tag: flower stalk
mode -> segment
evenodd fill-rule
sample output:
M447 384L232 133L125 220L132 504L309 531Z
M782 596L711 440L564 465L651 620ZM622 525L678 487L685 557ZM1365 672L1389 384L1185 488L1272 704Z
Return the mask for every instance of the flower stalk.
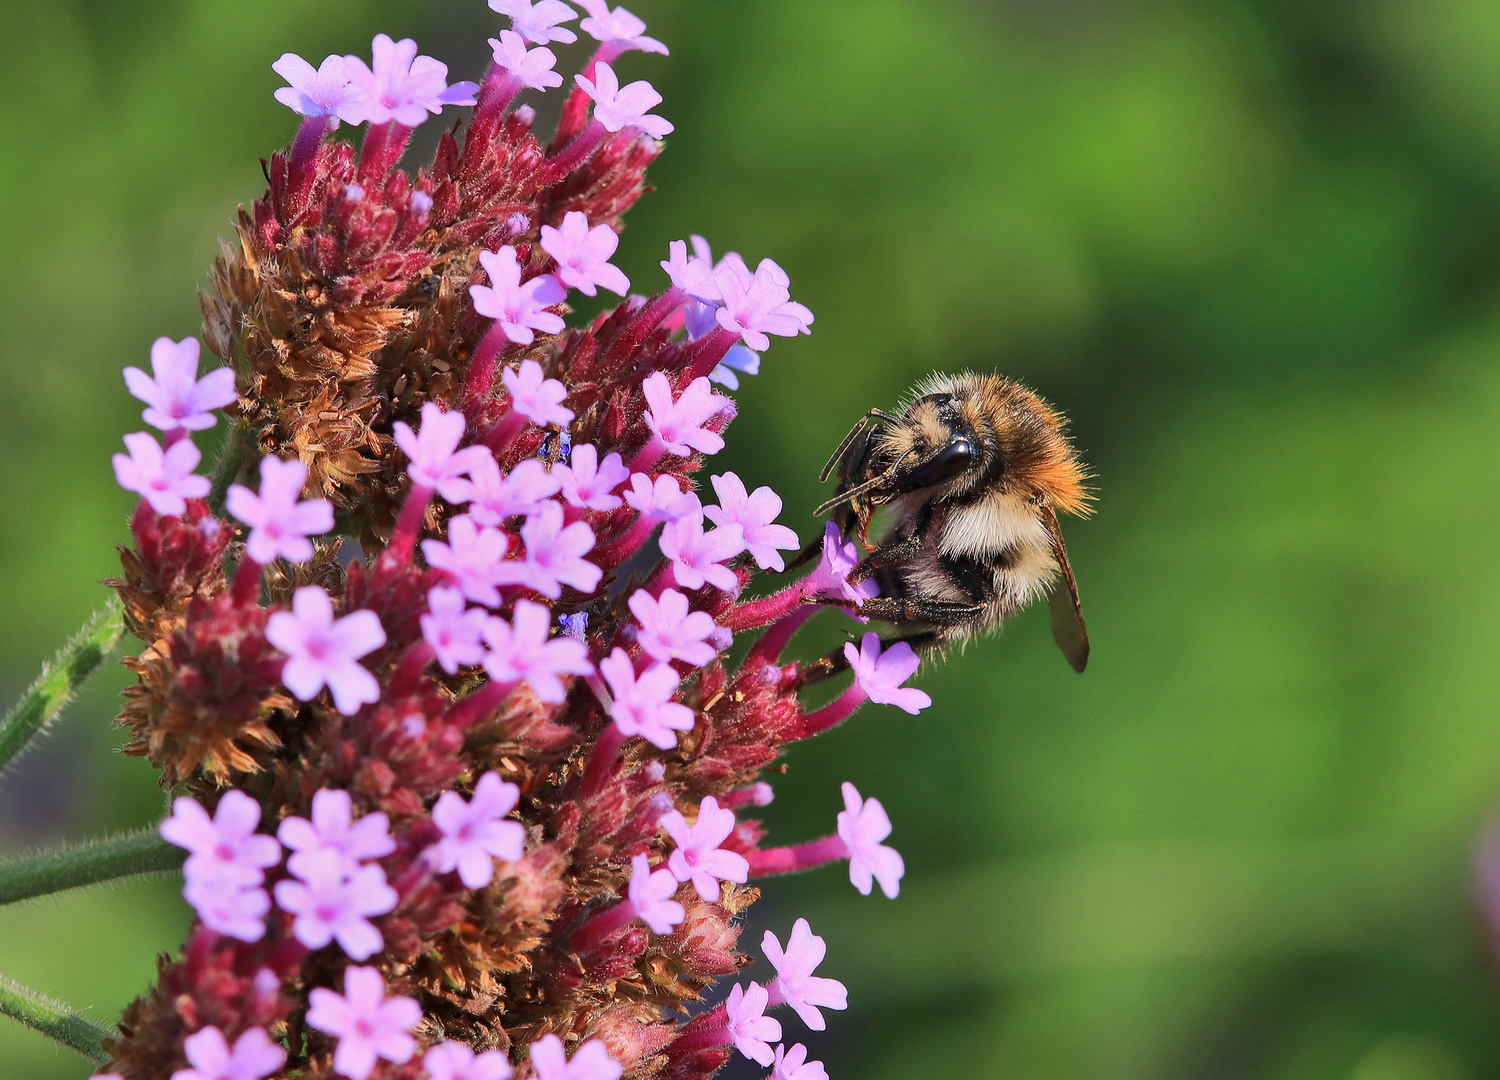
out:
M98 1066L110 1060L110 1055L104 1048L104 1042L112 1037L110 1033L87 1020L74 1010L7 977L0 975L0 1013L40 1033L73 1050Z
M164 841L154 827L114 836L87 841L0 864L0 906L88 885L124 878L171 871L181 866L184 857L182 852Z

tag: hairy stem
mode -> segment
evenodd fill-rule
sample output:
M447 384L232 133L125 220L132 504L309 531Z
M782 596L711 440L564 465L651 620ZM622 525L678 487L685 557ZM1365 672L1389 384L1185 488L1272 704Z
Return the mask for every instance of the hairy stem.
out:
M100 882L133 876L173 870L183 863L186 853L162 840L154 826L125 834L87 841L36 855L0 864L0 905Z
M207 501L216 516L222 512L229 486L236 481L239 473L246 462L254 453L256 446L255 436L244 423L231 422L227 436L216 460L211 477L211 489Z
M21 985L8 977L0 976L0 1015L5 1015L65 1045L96 1064L103 1064L111 1059L103 1047L103 1042L113 1037L112 1033L91 1023L69 1007Z

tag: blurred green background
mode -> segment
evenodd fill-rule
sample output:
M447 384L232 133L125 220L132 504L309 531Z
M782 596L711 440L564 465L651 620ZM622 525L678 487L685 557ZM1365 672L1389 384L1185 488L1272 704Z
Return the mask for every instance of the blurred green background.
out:
M992 367L1022 377L1066 410L1098 481L1098 515L1065 524L1096 648L1089 673L1077 678L1053 649L1040 611L919 678L937 704L917 719L884 707L791 754L768 817L779 840L809 839L830 829L844 778L886 802L909 870L900 899L860 898L837 869L772 884L746 944L805 913L830 943L826 972L847 979L853 1008L819 1035L788 1024L838 1080L892 1078L1462 1080L1500 1075L1500 986L1471 881L1475 838L1500 800L1500 567L1500 7L1486 0L717 0L632 0L673 56L626 58L624 73L654 81L677 128L623 239L621 263L640 288L658 288L667 241L700 230L722 249L778 259L818 318L812 338L777 342L745 389L724 464L786 495L788 521L809 536L817 468L852 419L934 368ZM295 121L271 99L279 53L362 52L375 30L412 35L462 77L476 77L502 21L478 1L9 0L0 25L0 507L0 689L15 693L103 595L132 500L114 486L107 457L140 421L118 375L159 335L197 332L196 292L236 207L261 192L259 158L289 140ZM0 910L0 970L110 1017L150 978L153 952L179 943L187 917L165 880ZM0 844L6 851L154 819L162 805L148 768L116 754L112 672L0 784ZM0 1020L0 1077L71 1080L87 1066ZM805 645L826 649L842 632L830 616Z

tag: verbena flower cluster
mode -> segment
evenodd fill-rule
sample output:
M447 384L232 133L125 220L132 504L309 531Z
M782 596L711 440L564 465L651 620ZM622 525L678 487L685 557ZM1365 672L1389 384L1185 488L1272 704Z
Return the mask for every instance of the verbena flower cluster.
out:
M895 897L903 871L882 806L845 783L835 833L807 844L770 848L746 810L772 800L761 773L790 744L836 725L867 699L917 712L930 700L905 684L918 658L869 634L845 648L854 683L828 706L808 712L798 701L809 672L781 653L821 598L858 606L873 586L848 584L857 549L829 525L813 573L754 600L742 597L799 546L774 493L727 472L710 477L717 502L704 504L693 476L723 445L739 376L756 372L770 337L807 333L813 321L776 262L713 257L700 237L670 245L665 291L643 298L613 263L620 227L671 124L652 112L662 100L646 81L621 85L611 65L625 51L668 52L630 12L589 0L579 28L599 43L544 144L518 94L562 86L548 42L572 42L575 10L558 0L489 0L509 20L482 83L456 82L412 41L375 37L371 57L280 58L278 99L304 117L293 144L268 162L269 191L241 218L204 301L206 345L226 365L201 376L198 341L157 341L151 371L124 372L155 434L130 434L113 462L120 484L141 496L118 590L142 650L122 723L177 796L161 836L187 851L184 895L198 918L179 956L162 962L157 985L126 1010L106 1075L136 1080L256 1080L267 1077L595 1080L708 1077L738 1051L785 1080L825 1077L785 1024L824 1030L824 1010L846 1008L844 985L819 973L825 945L804 919L760 945L777 974L766 984L736 983L718 1007L699 1006L711 986L751 962L735 947L754 879L846 859L853 885ZM414 126L456 104L475 108L414 175L397 167ZM214 481L202 474L193 434L214 426L218 409L232 418L228 452ZM567 297L605 290L626 298L586 326L569 328ZM725 662L734 635L762 630L738 666ZM331 137L341 124L368 126L359 149Z

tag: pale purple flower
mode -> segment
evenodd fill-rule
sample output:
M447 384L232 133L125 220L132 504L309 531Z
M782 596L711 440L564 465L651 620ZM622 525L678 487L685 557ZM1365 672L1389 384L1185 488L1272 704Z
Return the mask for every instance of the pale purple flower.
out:
M308 949L319 949L336 940L345 953L353 960L366 960L383 948L383 937L367 917L390 913L398 903L398 894L388 885L384 869L374 862L352 868L339 852L326 849L306 853L295 872L298 876L277 882L273 891L279 909L294 916L293 935Z
M460 515L449 519L447 543L433 538L422 541L421 548L430 566L445 571L455 578L463 594L473 601L492 607L500 606L501 598L496 586L501 580L501 562L510 545L510 537L501 530L478 525L470 515Z
M702 799L696 823L689 825L684 816L675 809L663 815L661 822L676 846L669 857L667 865L679 882L691 881L704 902L717 902L720 898L722 881L741 883L748 881L749 863L743 855L720 848L721 844L734 832L736 821L733 811L721 807L713 796Z
M314 793L311 804L311 820L295 816L286 817L278 827L277 837L284 846L294 852L288 859L288 870L299 876L305 876L304 869L322 853L332 853L352 870L364 861L383 857L396 851L396 843L389 833L389 818L384 812L371 812L354 821L351 797L346 790L323 788Z
M631 475L631 487L623 495L625 502L645 517L658 520L670 520L701 511L701 504L694 492L682 492L675 477L669 474L662 474L653 481L649 475L642 473L635 473Z
M773 261L766 259L761 262L752 277L744 268L744 263L730 264L727 259L714 274L714 283L722 299L717 318L723 328L740 335L746 346L760 353L769 347L768 333L788 337L810 332L813 315L805 306L791 301L786 273Z
M335 524L332 503L324 499L300 500L307 478L307 468L300 459L281 460L268 455L260 464L260 489L258 494L241 485L231 485L227 492L226 507L229 513L251 527L246 542L246 555L263 566L282 556L292 563L305 562L314 556L314 547L308 537L330 532Z
M556 1034L546 1034L532 1043L529 1054L536 1080L619 1080L624 1068L611 1058L602 1040L593 1038L579 1046L571 1060L566 1059L564 1044Z
M602 287L623 296L629 291L629 280L619 268L608 262L618 247L618 235L608 224L601 224L590 229L587 216L578 210L565 213L561 229L543 224L540 230L540 247L558 263L557 275L564 284L592 297Z
M768 1080L830 1080L821 1061L807 1061L807 1048L800 1043L787 1050L782 1044L776 1047L773 1069Z
M717 628L713 617L706 612L689 610L689 599L681 592L668 588L655 598L645 589L636 590L629 598L628 605L640 626L637 638L643 650L655 660L665 663L680 661L698 667L711 663L720 650L710 643Z
M599 665L613 697L610 714L616 727L627 737L639 735L660 749L671 750L677 746L677 732L691 730L696 719L691 708L671 700L680 682L678 675L666 664L653 664L637 678L632 660L624 650L617 647Z
M265 889L258 886L245 886L221 877L211 876L200 877L188 876L182 894L204 925L221 934L246 942L257 942L265 935L265 917L271 908L271 899Z
M847 579L860 560L858 547L853 539L845 541L837 525L831 521L826 524L820 562L814 571L800 584L803 596L826 596L847 599L859 607L867 599L878 595L878 585L870 578L853 585Z
M638 50L668 55L669 51L662 42L644 35L646 23L622 7L611 10L605 0L577 0L590 14L580 22L580 27L602 44L611 45L618 51Z
M513 684L525 680L542 702L560 704L566 698L566 689L560 679L561 675L590 675L594 671L585 643L568 636L549 638L551 626L550 608L525 600L517 600L511 623L493 616L485 623L484 636L488 649L483 664L492 681L498 684Z
M514 247L505 244L498 252L481 251L479 259L489 278L490 285L470 284L469 289L475 311L482 316L493 319L508 341L530 346L535 340L535 331L552 334L560 333L565 325L560 315L544 310L566 300L566 290L553 275L543 274L522 284L520 267Z
M581 74L575 76L575 81L594 102L594 116L609 132L617 132L627 127L637 128L654 138L661 139L674 130L674 126L664 118L650 114L650 110L662 102L662 97L644 80L633 82L621 88L616 75L610 65L601 61L594 65L594 76L592 80Z
M469 801L454 791L443 792L432 809L432 821L443 834L443 839L427 849L426 856L438 873L456 870L467 889L479 889L488 885L494 876L494 860L515 861L521 857L525 840L525 828L521 823L505 819L519 802L520 790L515 784L503 781L497 773L490 771L481 776Z
M528 88L542 91L562 85L562 76L554 71L556 56L549 48L539 47L528 51L525 38L513 30L502 30L499 39L489 38L495 65L509 71Z
M643 381L642 390L648 406L645 416L646 422L668 453L687 458L694 450L713 455L724 448L723 437L703 426L733 404L729 398L714 393L708 378L702 377L693 380L677 399L673 400L670 382L662 372L655 372Z
M904 863L898 851L879 842L890 835L892 828L888 815L877 799L863 800L853 784L846 782L841 787L846 809L837 815L837 833L850 852L849 870L851 882L863 896L871 893L873 880L878 880L882 890L888 898L895 898L899 891L899 883L904 874Z
M276 865L281 859L281 846L274 837L257 833L263 809L256 800L236 789L230 789L220 798L213 817L192 797L182 796L173 801L171 815L161 822L158 832L167 842L191 852L184 866L184 874L191 879L219 879L243 885L257 885L264 880L264 869Z
M878 634L868 632L863 635L860 647L857 651L851 641L844 644L844 652L859 684L871 701L881 704L893 704L914 716L933 703L930 696L920 690L901 686L920 667L920 658L907 642L897 642L883 652Z
M520 532L526 549L524 561L511 560L500 565L505 582L520 585L553 599L559 598L564 584L586 593L597 587L603 571L596 565L582 557L594 547L594 532L585 522L575 522L564 527L563 507L555 501L548 501L527 519Z
M530 0L489 0L489 6L493 10L512 19L515 31L527 41L536 44L547 44L551 42L571 43L577 40L577 34L557 24L577 18L577 12L559 0L538 0L534 3Z
M501 371L501 380L511 396L511 409L541 426L552 424L564 426L572 421L574 413L561 404L567 397L567 388L558 380L544 378L541 367L535 360L522 361L518 371L506 368Z
M543 503L560 490L562 482L537 459L524 459L503 476L492 456L486 461L476 461L469 470L470 484L461 501L469 502L469 515L480 525L498 526L514 516L529 516L537 511Z
M351 80L346 61L342 56L329 55L317 69L297 54L285 53L271 67L291 85L276 89L274 96L277 101L306 118L331 118L331 128L336 129L341 121L358 124L364 120L366 91Z
M622 504L621 498L613 493L632 475L617 453L611 453L600 463L597 448L591 444L583 443L574 448L569 465L557 465L553 471L559 480L564 499L575 507L603 512L618 509Z
M632 859L632 875L628 888L628 899L638 916L655 934L667 934L686 919L685 908L673 898L678 888L676 877L667 869L650 870L648 855L638 854Z
M373 611L359 610L335 620L332 601L322 586L305 586L294 592L292 612L281 611L271 614L265 629L266 640L289 656L282 669L282 683L301 701L312 701L325 686L331 691L336 708L344 715L354 715L362 705L380 700L380 683L358 660L386 644L386 635L378 617Z
M480 663L485 655L481 642L487 615L481 608L466 608L465 598L461 589L439 586L428 592L428 612L419 617L423 638L433 650L440 665L446 673L453 674L461 667Z
M262 1080L278 1070L286 1060L286 1051L271 1039L262 1027L250 1027L242 1033L231 1048L221 1030L214 1026L205 1026L183 1040L183 1051L192 1068L174 1071L170 1080Z
M512 1075L512 1069L506 1055L497 1049L478 1054L464 1044L452 1041L447 1041L428 1048L423 1057L423 1065L430 1080L508 1080Z
M395 122L411 129L422 123L429 114L439 114L445 105L474 105L478 85L469 81L447 85L447 66L434 58L417 54L418 46L412 38L394 42L388 35L378 33L372 42L372 66L355 56L344 57L347 75L366 95L360 107L364 118L373 124Z
M713 279L714 269L706 244L702 237L695 235L691 237L696 254L690 258L687 253L687 244L681 240L669 243L669 259L660 263L673 285L689 295L708 304L717 304L720 295Z
M752 375L759 374L760 355L743 344L736 344L730 348L721 361L708 376L711 382L726 386L731 391L738 390L740 384L736 372Z
M760 487L752 494L747 494L745 486L735 473L729 472L721 476L712 476L711 481L720 501L720 506L706 506L703 513L719 527L737 523L742 528L746 548L761 569L784 570L784 561L778 550L795 550L800 546L796 534L788 527L773 523L782 508L782 499L768 487Z
M211 489L209 480L193 473L201 459L201 454L190 439L182 439L165 451L151 434L140 432L124 436L123 441L130 455L114 453L112 461L118 484L124 489L138 494L148 502L156 513L165 516L180 515L186 511L186 499L206 497Z
M306 1017L309 1026L338 1038L333 1062L334 1070L351 1080L366 1080L380 1059L403 1065L416 1053L417 1043L410 1033L422 1020L421 1008L414 999L402 996L386 997L384 983L377 969L371 967L351 966L344 971L344 995L322 987L314 988L309 992L310 1007Z
M768 990L752 981L746 989L738 984L733 986L725 1003L726 1013L726 1029L738 1052L764 1066L770 1066L776 1058L769 1043L780 1040L782 1033L781 1024L774 1018L763 1015L770 999Z
M677 518L664 526L659 542L661 553L671 561L673 576L677 584L686 589L697 589L709 584L728 593L737 593L740 584L734 572L723 564L737 555L745 548L741 527L735 523L704 533L702 512Z
M478 445L459 450L458 445L465 432L466 420L462 412L447 412L437 403L429 401L422 406L420 430L415 432L403 421L396 421L393 427L394 440L409 459L408 470L414 484L437 492L450 503L463 502L471 486L462 478L480 460L494 458L488 449Z
M184 429L193 431L211 428L217 421L212 411L230 405L237 399L233 368L221 367L210 372L201 379L197 377L201 345L195 337L176 342L163 336L154 342L151 349L152 376L133 366L124 369L124 378L131 395L148 404L142 415L146 423L165 432Z
M809 1028L816 1031L825 1030L826 1024L818 1007L839 1010L847 1009L847 990L840 981L812 975L826 954L826 945L821 937L813 935L806 918L799 918L794 924L785 953L774 933L766 931L763 938L763 951L778 973L769 988L775 1001L789 1003Z

